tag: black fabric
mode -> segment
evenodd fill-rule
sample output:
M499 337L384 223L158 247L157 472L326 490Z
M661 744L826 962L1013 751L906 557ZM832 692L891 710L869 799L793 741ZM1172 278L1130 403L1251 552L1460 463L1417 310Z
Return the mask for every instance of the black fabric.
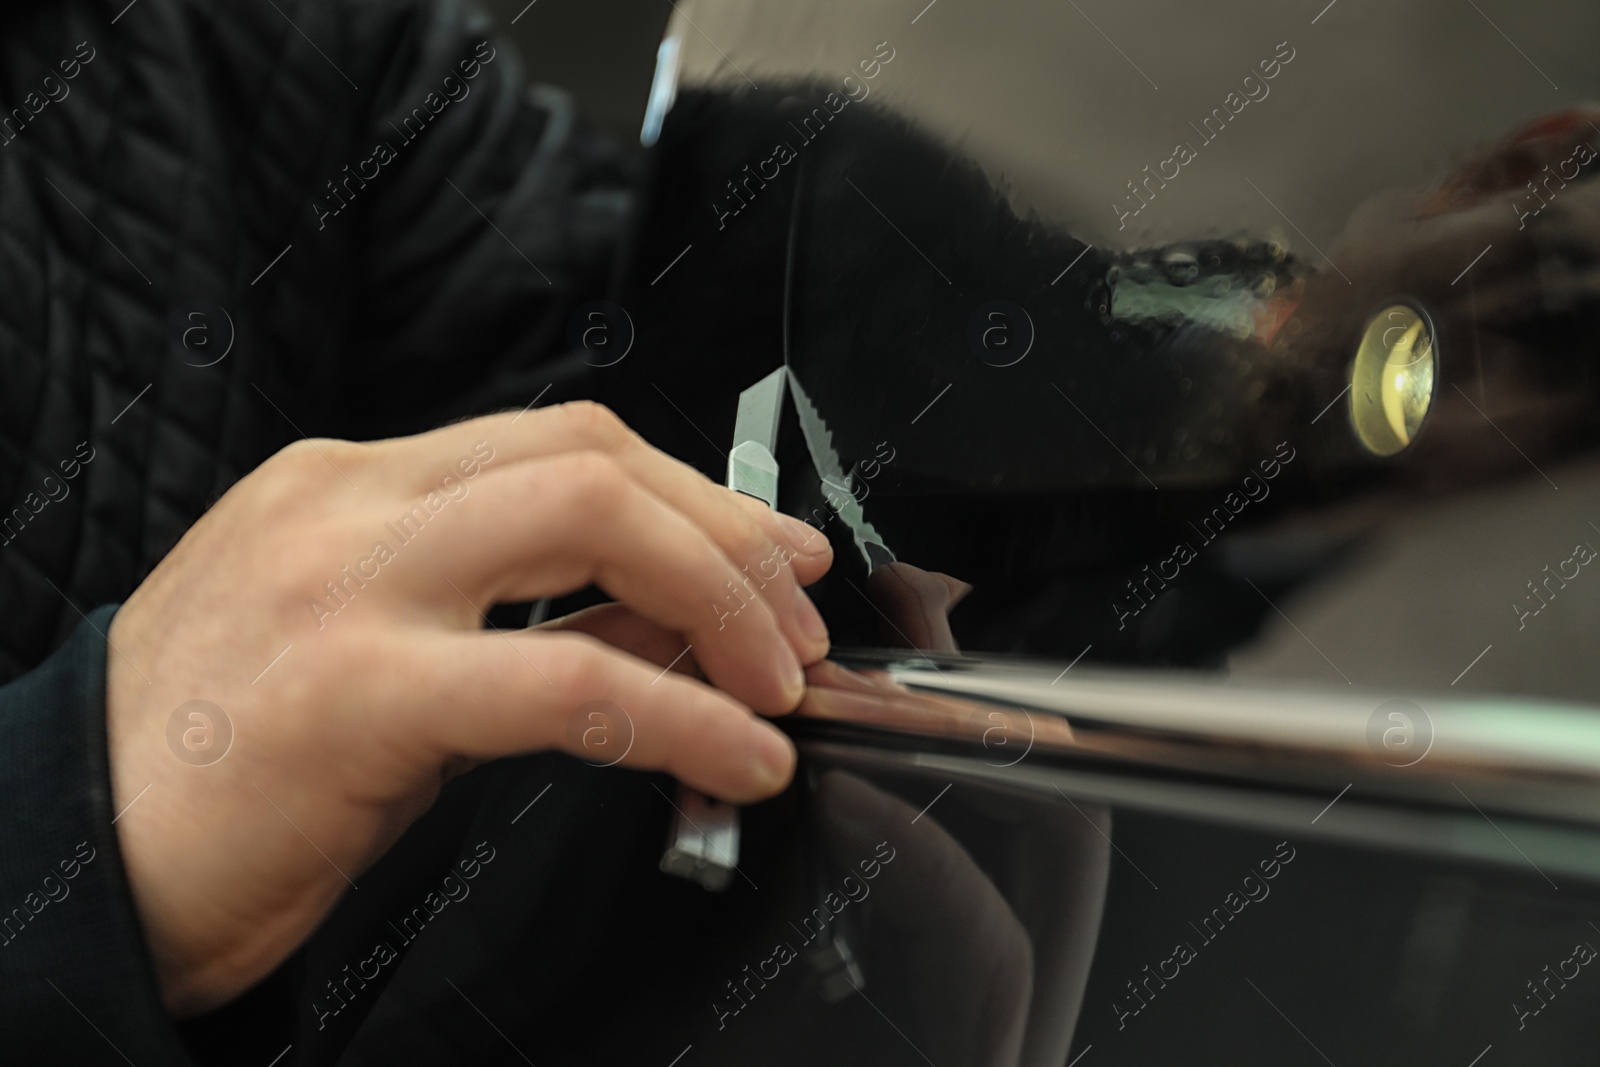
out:
M106 749L104 712L105 638L115 608L109 606L91 612L63 647L38 668L0 691L0 809L6 813L0 834L0 990L0 1045L10 1063L101 1063L124 1056L136 1063L183 1063L183 1048L157 997L148 951L133 908L118 849Z
M576 302L604 294L627 201L627 159L579 126L569 101L553 90L523 88L515 57L460 0L136 0L67 0L39 5L6 5L0 13L0 114L23 113L0 133L0 600L0 682L36 666L79 621L74 608L121 601L219 494L273 451L303 435L366 438L416 431L458 415L529 402L560 373L546 364L563 347L567 315ZM193 307L209 305L216 345L232 323L233 349L216 365L181 343ZM446 95L451 75L469 91L425 123L405 118ZM396 153L363 188L359 172L384 140ZM341 209L326 183L346 181L346 166L356 173ZM461 82L460 63L480 62L474 80ZM67 82L61 63L78 63Z
M104 631L119 604L223 491L277 449L303 435L367 438L419 431L462 415L572 396L581 361L561 358L567 317L575 304L606 294L630 200L630 159L584 129L561 93L526 88L510 46L494 38L484 17L454 0L61 0L0 8L0 683L0 872L0 907L24 909L0 946L0 1054L6 1062L182 1064L190 1062L270 1062L304 1024L306 950L222 1013L175 1028L161 1010L117 851L104 738ZM472 807L470 781L398 853L423 859L391 864L402 887L451 861Z

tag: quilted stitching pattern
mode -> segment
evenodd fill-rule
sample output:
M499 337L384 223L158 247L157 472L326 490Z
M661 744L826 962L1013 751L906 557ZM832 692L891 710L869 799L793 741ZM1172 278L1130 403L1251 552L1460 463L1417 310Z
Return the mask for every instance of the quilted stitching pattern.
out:
M0 683L37 665L95 605L124 599L217 495L301 431L314 435L362 436L415 430L474 408L523 402L572 302L599 294L623 212L626 174L617 156L574 129L563 97L518 92L507 47L476 82L474 95L444 114L347 210L319 230L311 204L346 163L366 157L390 120L406 113L487 35L484 24L452 0L136 0L67 0L11 10L0 40L0 107L9 113L85 40L96 50L63 99L45 106L0 153L0 514L27 521L0 549ZM173 313L197 300L225 308L236 332L232 352L213 367L168 340ZM62 496L32 513L82 441L95 451ZM447 177L505 231L515 250L445 183Z

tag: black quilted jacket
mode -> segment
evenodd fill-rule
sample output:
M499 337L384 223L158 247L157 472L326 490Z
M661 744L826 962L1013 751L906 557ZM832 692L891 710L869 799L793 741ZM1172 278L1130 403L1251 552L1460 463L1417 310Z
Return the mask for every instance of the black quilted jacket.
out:
M267 1063L292 1044L281 1065L332 1061L351 1036L317 1028L304 1000L319 942L221 1017L176 1028L161 1014L117 854L104 752L102 635L114 610L220 492L274 451L304 434L361 438L422 430L457 415L528 402L553 381L572 304L604 293L627 203L626 160L581 129L559 93L525 89L510 48L456 0L43 0L0 7L0 494L0 746L0 1059L7 1063ZM45 899L42 880L70 868L69 896ZM441 833L452 849L470 827L471 800L458 818ZM387 870L410 863L403 846Z

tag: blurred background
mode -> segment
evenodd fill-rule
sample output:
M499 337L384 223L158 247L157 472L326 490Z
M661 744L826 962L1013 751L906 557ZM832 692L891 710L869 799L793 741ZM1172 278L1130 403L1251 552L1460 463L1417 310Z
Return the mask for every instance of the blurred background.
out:
M482 4L517 43L530 80L570 90L588 118L622 142L637 144L658 48L673 8L669 0L533 0L482 0Z

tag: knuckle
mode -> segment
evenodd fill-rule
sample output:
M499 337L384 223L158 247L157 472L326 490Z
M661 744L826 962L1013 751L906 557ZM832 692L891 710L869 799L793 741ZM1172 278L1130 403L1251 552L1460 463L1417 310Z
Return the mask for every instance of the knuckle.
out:
M676 719L677 735L675 739L683 756L707 752L716 741L725 740L730 725L725 710L708 701L699 699L686 699Z
M353 442L332 438L303 438L284 447L273 457L274 461L291 468L325 466L325 460L337 461L341 458L354 460L355 456L366 447Z
M264 462L257 470L257 481L280 491L294 492L309 486L317 486L342 480L344 472L358 466L369 452L369 446L343 440L327 438L317 439L305 438L284 447Z
M563 415L571 422L579 441L586 446L607 450L619 449L632 442L634 435L621 418L604 405L594 401L582 400L568 403L562 406Z
M741 564L758 567L774 554L776 545L757 521L741 511L737 511L730 522L725 524L725 531L721 540L729 554Z
M727 511L744 531L741 535L749 540L744 547L767 554L773 553L781 540L775 511L762 501L738 491L720 486L714 486L722 500L730 504Z
M630 487L629 479L616 462L603 452L592 451L570 453L562 462L562 486L575 506L588 514L611 514L622 506Z
M587 635L574 633L552 633L540 641L545 651L543 669L554 686L569 699L580 699L604 691L608 665L606 656L599 642Z
M321 462L310 439L302 439L286 446L273 455L258 468L258 472L264 479L285 479L299 482L312 473L312 465Z

